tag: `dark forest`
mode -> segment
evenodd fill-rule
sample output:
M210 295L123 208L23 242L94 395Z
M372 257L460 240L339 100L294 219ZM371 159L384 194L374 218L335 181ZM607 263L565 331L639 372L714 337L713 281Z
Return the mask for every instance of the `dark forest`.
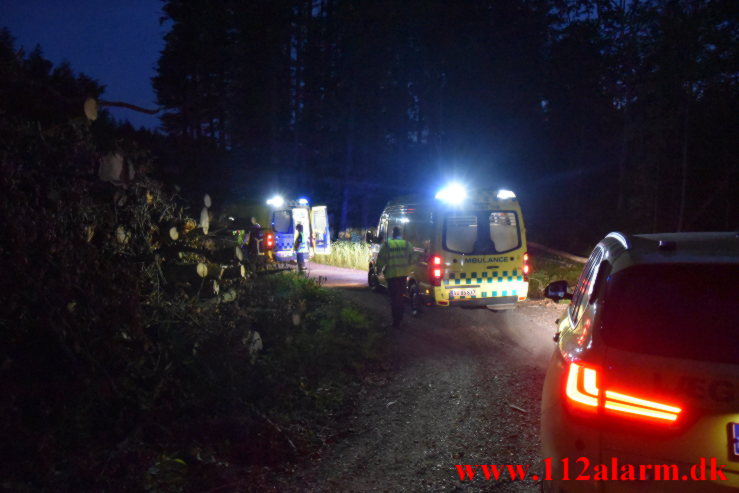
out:
M620 229L631 232L722 230L737 228L737 135L739 112L737 85L738 5L731 1L403 1L314 0L269 2L169 1L164 8L171 26L153 83L166 114L161 118L166 134L188 146L208 141L207 159L195 152L186 165L188 175L226 186L234 196L264 196L274 190L307 195L329 204L339 227L372 225L385 201L398 193L433 191L452 177L476 185L511 187L520 195L533 237L583 251L605 232Z

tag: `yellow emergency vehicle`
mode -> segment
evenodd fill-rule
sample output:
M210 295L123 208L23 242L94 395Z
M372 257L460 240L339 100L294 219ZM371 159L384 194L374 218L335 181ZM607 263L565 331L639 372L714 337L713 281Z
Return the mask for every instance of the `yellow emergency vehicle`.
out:
M514 193L508 190L488 189L469 191L458 185L450 185L433 197L401 197L388 203L379 220L377 230L368 232L367 240L371 245L371 257L368 270L368 285L374 289L387 284L382 274L376 271L375 265L381 244L391 235L394 227L400 228L403 238L411 242L414 252L414 259L408 279L408 295L415 313L423 306L457 306L470 307L483 306L495 310L509 309L527 298L529 268L525 229L521 207Z

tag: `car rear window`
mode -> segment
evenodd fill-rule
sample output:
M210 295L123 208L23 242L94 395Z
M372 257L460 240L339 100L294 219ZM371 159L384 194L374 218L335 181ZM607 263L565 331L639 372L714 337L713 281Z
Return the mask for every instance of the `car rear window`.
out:
M739 364L739 319L737 311L737 301L739 297L739 264L656 264L630 267L613 275L607 284L603 302L603 338L610 347L647 354L704 361Z
M444 236L444 245L445 249L452 252L473 255L504 253L520 247L521 241L518 218L515 211L471 211L451 214L447 214L445 221Z

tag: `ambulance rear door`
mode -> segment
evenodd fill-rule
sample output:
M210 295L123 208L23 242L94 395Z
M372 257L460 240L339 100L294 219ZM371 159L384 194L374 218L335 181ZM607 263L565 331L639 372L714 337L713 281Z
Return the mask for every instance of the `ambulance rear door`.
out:
M311 236L311 229L309 217L309 212L307 207L297 207L292 209L292 214L294 233L293 239L297 237L297 224L303 224L303 241L299 249L300 252L309 253L309 242L308 240Z
M315 252L317 254L331 254L331 249L330 236L326 206L314 206L311 210L311 221Z

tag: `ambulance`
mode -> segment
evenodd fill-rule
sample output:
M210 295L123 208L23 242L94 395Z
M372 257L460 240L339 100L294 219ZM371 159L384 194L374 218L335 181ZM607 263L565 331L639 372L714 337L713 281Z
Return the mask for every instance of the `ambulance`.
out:
M516 195L511 190L495 189L467 190L459 185L453 184L440 191L435 197L401 197L388 203L383 211L375 232L369 231L367 237L371 253L368 271L368 284L374 290L387 285L386 279L376 268L376 259L382 244L392 233L394 227L400 228L402 238L409 241L413 248L412 268L407 281L408 296L415 314L424 306L486 307L495 311L510 309L527 298L530 269L523 215Z
M327 209L326 205L310 206L309 201L303 197L296 200L286 200L279 196L274 196L267 201L267 205L271 207L270 218L270 223L274 236L274 255L278 261L285 261L296 260L295 252L293 248L298 224L303 224L303 242L299 249L307 258L311 258L316 254L331 254L331 245Z

